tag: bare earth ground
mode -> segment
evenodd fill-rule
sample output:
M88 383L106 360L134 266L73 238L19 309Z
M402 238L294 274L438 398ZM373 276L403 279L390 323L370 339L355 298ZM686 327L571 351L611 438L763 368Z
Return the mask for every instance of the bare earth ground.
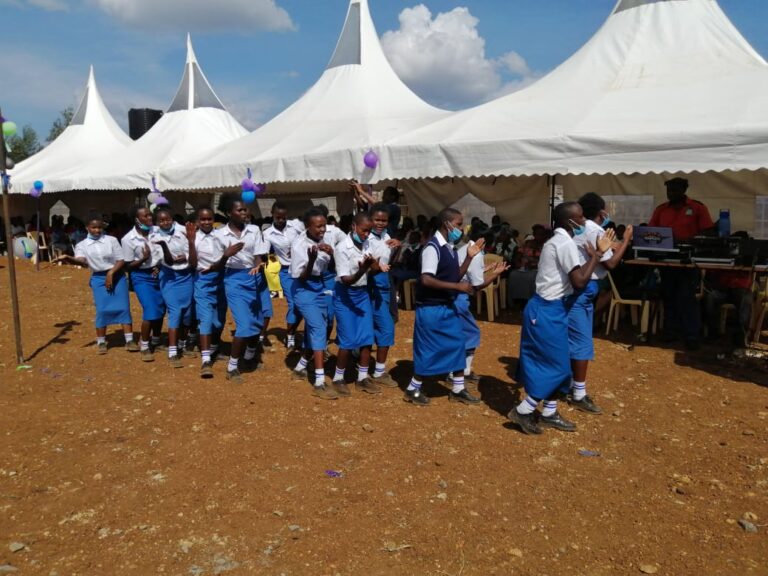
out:
M512 377L518 351L519 312L492 324L482 323L484 341L476 362L485 403L478 408L452 404L437 382L426 388L434 403L426 409L404 404L400 391L387 389L383 396L324 402L310 396L309 385L289 381L283 347L265 357L265 369L247 375L243 387L225 383L220 362L213 381L201 382L196 358L183 370L171 371L162 355L148 365L116 346L105 356L95 356L87 271L52 266L37 273L27 262L19 262L25 351L32 369L15 370L6 263L0 259L0 571L25 575L402 574L462 575L477 574L598 575L621 574L768 574L768 389L763 360L718 361L713 347L691 356L671 349L629 346L631 328L623 334L622 344L599 338L589 389L607 411L600 418L563 409L580 427L576 434L548 431L540 437L526 437L508 425L505 415L520 394ZM397 330L401 341L393 350L394 375L404 384L410 373L412 313L404 312ZM758 532L750 534L737 523L746 513ZM281 336L283 303L277 303L275 329ZM600 457L581 456L579 450L600 451Z

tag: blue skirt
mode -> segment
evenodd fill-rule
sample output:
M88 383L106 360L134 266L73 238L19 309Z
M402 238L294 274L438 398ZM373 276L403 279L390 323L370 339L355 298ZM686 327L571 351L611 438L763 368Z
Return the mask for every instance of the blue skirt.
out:
M465 352L464 337L461 320L454 305L417 306L414 328L413 348L414 368L414 374L420 376L431 376L463 371L465 367Z
M90 286L92 290L96 311L95 325L97 329L113 325L132 324L129 295L128 282L123 274L114 275L112 290L108 291L105 286L106 272L93 272L90 281Z
M461 293L457 297L455 303L457 310L462 322L462 326L466 350L474 350L480 346L481 334L479 327L471 311L469 295Z
M219 272L211 272L204 274L198 272L195 282L194 291L195 308L198 324L198 330L201 335L219 335L223 329L226 318L227 305L223 281L223 274Z
M290 273L288 266L281 268L279 275L282 290L287 302L286 322L288 325L297 324L302 320L295 307L292 285L295 282Z
M265 276L263 272L259 272L256 276L256 283L258 295L259 295L262 318L273 318L273 307L269 287Z
M327 344L327 328L328 322L327 297L324 293L325 287L321 278L311 278L304 281L294 279L292 286L294 303L299 314L304 317L305 325L304 347L309 350L316 351L325 351Z
M239 270L227 268L225 272L224 281L226 299L236 325L235 338L251 338L259 335L262 328L261 305L256 284L256 276L250 274L248 269Z
M327 329L329 332L333 329L335 312L334 305L334 293L336 281L336 276L335 272L327 271L323 274L322 279L326 301L327 317Z
M162 266L160 274L160 286L162 295L168 311L168 329L178 329L184 326L191 327L195 275L189 270L176 270Z
M334 306L337 325L337 337L339 350L352 350L372 345L374 341L374 327L373 312L367 286L357 287L349 287L338 281L335 286Z
M166 308L161 291L159 277L152 274L152 269L137 269L129 273L134 290L142 308L142 321L155 321L162 320L166 312Z
M570 308L568 314L569 351L571 360L594 360L593 329L594 321L594 302L599 292L599 281L591 280L583 290L576 292L568 298L567 304Z
M390 347L394 345L395 339L395 326L390 309L390 300L391 296L388 278L388 274L378 274L372 278L382 276L386 278L386 286L382 286L380 282L375 281L369 285L369 292L373 310L374 334L374 340L377 347Z
M536 400L550 399L557 391L567 393L570 386L571 374L570 357L568 353L568 315L565 300L548 301L536 295L527 303L524 313L520 344L520 355L517 374L517 380L524 385L526 392Z

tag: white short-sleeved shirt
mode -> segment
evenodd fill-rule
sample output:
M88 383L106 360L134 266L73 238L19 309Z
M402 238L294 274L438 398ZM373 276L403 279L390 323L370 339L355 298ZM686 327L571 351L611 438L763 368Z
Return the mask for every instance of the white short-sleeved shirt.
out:
M542 298L549 301L561 299L573 293L573 289L569 277L570 272L581 266L578 248L570 235L562 228L557 228L552 238L543 245L536 280L536 293Z
M197 230L195 240L195 246L197 254L197 270L202 271L208 269L221 260L224 250L214 230L207 234L200 230Z
M123 252L119 241L114 237L103 234L98 238L93 240L90 236L79 242L75 247L75 258L84 258L92 272L103 272L111 270L117 262L123 260Z
M392 248L386 244L392 238L385 230L381 236L376 236L372 231L367 240L370 246L370 251L380 264L389 264L391 260Z
M306 268L308 263L308 249L313 246L318 246L319 243L308 237L306 231L298 235L294 241L291 248L291 255L290 272L292 277L296 279L300 277ZM325 273L329 266L331 261L331 256L322 251L319 251L310 275L315 276L319 276Z
M215 231L217 238L223 251L230 246L241 242L245 245L238 253L227 260L226 267L230 269L242 270L255 268L256 263L256 257L262 253L263 245L261 233L258 227L251 225L246 225L239 238L233 231L228 224Z
M189 258L189 244L185 229L179 223L174 224L172 233L167 234L157 227L150 235L150 241L156 243L161 241L166 242L171 254L174 259L183 256L188 260ZM176 270L185 270L190 267L187 261L178 264L168 265L163 258L162 265Z
M136 230L135 225L121 240L124 262L129 263L142 260L145 246L150 247L150 258L139 267L143 270L150 269L161 264L163 257L163 253L161 248L158 244L153 244L150 240L152 233L157 231L157 227L153 227L146 237Z
M429 243L422 248L421 259L421 274L427 274L436 275L439 261L439 254L435 247ZM434 236L441 247L447 244L446 240L438 230ZM455 258L459 258L455 248L452 251Z
M484 272L485 264L481 254L477 254L471 261L466 274L462 280L462 282L467 282L474 287L480 286L485 283ZM475 242L471 241L457 250L460 266L466 260L469 246L475 244Z
M334 250L338 245L346 240L347 236L341 229L333 225L327 225L325 234L323 238L323 243L330 245Z
M580 260L582 267L591 259L586 249L586 243L590 243L593 248L596 248L597 240L605 234L605 230L596 223L591 220L587 220L585 226L586 229L584 234L577 236L573 238L579 250ZM601 280L607 276L608 271L602 264L598 264L591 278L594 280ZM611 259L614 252L610 249L601 257L601 263Z
M342 282L342 276L351 276L357 273L359 269L359 264L365 256L372 253L368 238L363 244L361 250L348 235L345 240L338 245L335 249L334 254L336 265L337 281ZM363 275L358 281L351 285L354 287L362 287L367 285L367 275Z
M291 258L291 246L293 242L300 233L295 227L286 224L284 230L279 230L273 226L266 229L263 234L264 241L270 245L282 266L286 266L290 264Z

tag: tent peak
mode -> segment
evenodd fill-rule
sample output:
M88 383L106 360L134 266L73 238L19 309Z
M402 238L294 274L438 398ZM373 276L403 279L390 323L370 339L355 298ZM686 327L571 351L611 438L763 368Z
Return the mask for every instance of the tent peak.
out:
M195 53L193 47L192 43L191 34L187 32L187 37L186 41L187 51L186 63L196 63L197 61Z
M348 65L362 65L363 25L363 17L370 19L366 0L351 0L349 6L345 22L337 43L334 53L327 67L327 69Z
M645 5L666 2L670 2L691 1L689 0L620 0L613 12L615 14L624 11L636 8Z
M178 90L167 112L174 112L182 110L190 110L198 108L213 108L225 110L224 106L215 93L200 67L195 55L191 40L191 35L187 34L187 56L182 80Z

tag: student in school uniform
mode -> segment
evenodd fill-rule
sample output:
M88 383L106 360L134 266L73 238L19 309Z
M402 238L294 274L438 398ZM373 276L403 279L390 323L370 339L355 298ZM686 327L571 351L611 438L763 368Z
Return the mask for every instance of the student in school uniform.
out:
M259 364L257 344L262 327L262 316L261 303L257 290L257 281L256 274L261 263L259 254L262 249L262 237L258 227L245 224L249 213L245 204L238 196L231 194L223 194L219 204L219 210L228 216L228 224L214 232L223 250L227 251L230 247L242 244L241 248L234 254L225 259L224 284L227 303L237 328L232 343L226 379L238 384L243 382L240 370L240 357L244 359L244 368L256 368Z
M314 360L313 394L322 399L333 400L338 398L337 391L325 384L324 357L327 348L328 302L324 281L324 277L332 264L334 251L332 247L324 241L326 233L326 218L322 210L316 207L306 212L304 219L305 231L298 235L291 247L291 258L290 271L293 281L292 287L295 306L305 321L304 351L298 363L293 370L294 379L305 381L308 375L307 368L309 361Z
M123 273L124 265L123 252L117 238L104 234L104 224L100 216L94 216L89 219L87 226L88 236L76 245L74 256L62 255L56 260L78 266L87 267L93 272L90 281L96 311L95 324L96 332L97 354L107 354L106 333L108 325L122 325L127 350L133 352L139 349L133 338L128 283Z
M597 247L585 244L590 260L582 267L577 246L573 239L574 234L583 234L585 220L581 207L577 202L568 202L558 205L554 212L554 220L557 227L553 236L542 248L536 281L536 293L524 310L517 379L524 387L527 395L520 404L509 412L508 418L515 423L527 434L540 434L543 426L569 432L577 430L575 424L564 419L557 410L557 400L568 392L571 381L569 345L567 297L576 289L583 289L588 283L603 254L609 249L613 239L613 232L608 232L598 240ZM536 409L540 402L544 402L541 414L537 416Z
M587 393L586 387L589 362L594 359L593 331L594 321L594 304L600 291L600 282L607 277L609 270L615 269L620 263L631 242L633 234L633 226L627 226L622 242L613 249L608 249L603 255L586 286L579 290L575 290L568 300L569 345L572 373L571 390L568 399L569 403L578 410L593 414L602 414L601 410ZM598 239L604 236L611 221L604 199L595 192L584 194L579 200L585 219L583 233L574 235L574 241L578 247L581 266L586 266L590 258L587 246L596 246Z
M471 310L469 295L462 292L456 296L455 305L461 319L464 338L465 352L465 361L464 376L465 384L479 385L480 378L472 369L475 353L480 344L481 336L480 330ZM483 258L483 252L478 257L473 258L462 281L468 283L478 292L490 285L500 276L509 270L509 265L503 262L498 263L486 270ZM482 250L485 246L484 236L488 230L481 227L472 227L469 242L458 249L458 259L462 262L466 260L468 249L473 245L478 247Z
M374 339L374 326L373 311L368 286L368 273L377 262L371 253L368 241L372 226L370 218L367 213L358 213L354 219L351 232L335 249L334 256L336 263L337 281L335 287L334 303L338 346L338 353L333 385L339 396L349 396L351 392L344 379L346 369L352 350L359 350L356 385L357 390L372 394L381 394L381 389L369 376L369 368L371 349Z
M290 274L291 252L291 244L301 232L295 225L287 219L287 207L282 201L276 201L273 205L271 211L273 222L271 226L263 232L264 241L268 243L279 261L281 267L279 277L282 291L287 303L286 323L287 327L286 346L289 350L295 347L295 337L296 329L301 320L296 309L293 299L292 287L293 279Z
M481 251L481 246L473 245L468 247L466 259L460 263L455 245L462 237L463 218L461 212L447 207L437 217L438 229L423 250L421 258L421 273L416 296L416 313L413 342L414 374L405 392L404 400L419 406L429 405L429 399L421 393L423 377L453 374L449 400L470 404L478 404L482 401L468 392L464 383L465 348L463 328L455 302L458 293L472 294L474 290L470 284L462 281L472 261Z
M168 313L168 356L172 368L183 368L182 356L185 352L187 330L191 327L196 263L195 238L196 229L194 223L187 223L186 228L174 221L171 208L163 206L154 211L158 228L150 235L151 242L160 246L163 252L163 259L160 274L160 288Z
M276 352L267 334L267 331L274 313L273 308L271 295L266 275L266 266L270 249L270 245L263 238L263 233L261 246L258 249L258 254L261 263L256 274L256 287L260 302L262 321L262 327L258 339L258 343L261 351Z
M326 297L327 315L327 340L330 341L330 336L333 331L335 316L334 302L333 301L335 291L336 277L335 263L332 259L330 266L324 271L323 275L324 293ZM342 230L336 226L327 223L329 211L326 205L321 204L317 206L326 220L326 231L323 237L323 243L329 245L334 251L340 243L345 242L346 236Z
M145 362L154 361L153 349L159 345L163 321L166 310L159 283L159 274L163 256L162 249L150 241L150 236L155 230L151 211L145 207L140 207L133 210L134 227L121 240L125 266L130 274L131 283L142 308L142 320L139 345L141 360Z
M389 225L389 207L383 203L377 203L370 207L370 217L372 224L371 234L368 238L370 250L377 262L377 266L369 272L368 284L373 311L374 329L374 338L376 346L376 358L374 372L370 379L376 384L385 387L394 388L398 386L397 382L386 372L386 365L389 349L395 344L395 324L390 309L391 290L390 273L390 263L402 244L391 238L387 230Z

